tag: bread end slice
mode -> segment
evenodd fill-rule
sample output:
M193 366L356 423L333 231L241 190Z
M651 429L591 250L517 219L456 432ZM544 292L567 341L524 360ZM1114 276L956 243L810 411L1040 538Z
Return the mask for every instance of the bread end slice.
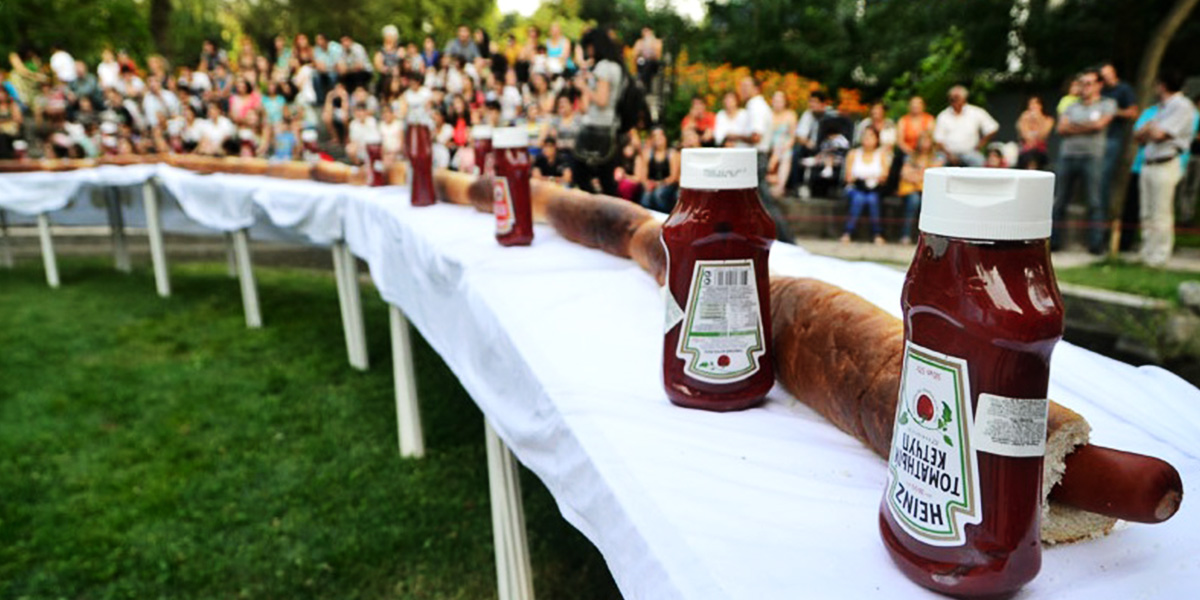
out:
M1042 493L1043 497L1041 531L1042 542L1048 545L1072 542L1101 537L1110 532L1115 524L1116 519L1054 502L1049 500L1050 491L1060 482L1065 471L1065 459L1076 447L1088 443L1091 427L1082 416L1051 401L1048 417L1046 452L1045 452Z

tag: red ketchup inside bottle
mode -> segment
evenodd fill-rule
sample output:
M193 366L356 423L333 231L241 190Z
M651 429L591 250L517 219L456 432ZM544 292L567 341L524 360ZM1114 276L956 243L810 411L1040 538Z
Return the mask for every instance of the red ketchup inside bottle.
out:
M1063 332L1063 308L1050 259L1049 244L1054 179L1050 173L993 169L927 169L920 222L921 237L901 295L906 341L901 385L889 463L888 482L880 508L880 532L891 557L909 579L935 591L959 597L983 597L1010 594L1035 577L1041 567L1040 516L1050 357Z
M717 411L739 410L759 404L774 384L771 332L768 257L777 230L757 195L757 155L754 149L686 149L682 152L680 198L662 228L662 240L669 261L665 293L666 315L663 351L663 380L668 397L675 405Z
M369 185L373 187L384 186L388 184L387 174L384 167L382 141L378 133L373 133L368 135L364 145L367 156L367 165L369 176Z
M495 175L493 182L493 210L496 220L496 237L499 243L505 246L528 245L532 243L533 235L530 178L532 166L528 150L528 136L525 130L513 127L494 129L492 140Z
M472 128L473 149L474 151L477 174L487 176L491 176L495 175L492 138L493 134L493 129L487 125L477 125Z
M430 128L427 124L418 121L408 123L406 130L405 150L409 159L411 167L411 183L412 187L411 198L412 206L428 206L436 203L436 197L433 184L432 155L432 141Z

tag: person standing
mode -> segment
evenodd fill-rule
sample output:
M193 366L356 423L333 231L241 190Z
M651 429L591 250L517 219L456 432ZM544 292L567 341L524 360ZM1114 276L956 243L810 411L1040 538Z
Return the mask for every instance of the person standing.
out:
M615 174L624 132L633 129L632 125L622 124L616 109L620 97L626 85L630 85L629 77L622 65L621 51L605 27L596 27L582 35L581 44L589 68L580 70L574 81L584 113L581 119L581 127L576 140L575 162L573 168L576 183L582 190L592 193L596 191L595 181L599 181L601 192L614 197L619 193Z
M1095 71L1086 71L1079 75L1081 94L1079 101L1069 106L1058 123L1057 132L1063 139L1059 151L1059 162L1057 170L1058 186L1053 209L1054 228L1051 238L1051 249L1061 249L1063 244L1062 233L1066 209L1076 184L1081 184L1089 209L1089 230L1088 251L1096 255L1104 254L1108 204L1101 194L1102 165L1105 148L1105 132L1116 112L1116 103L1101 96L1099 74Z
M653 81L659 70L663 52L663 45L661 40L656 37L651 27L643 26L640 37L634 44L633 51L636 62L638 79L647 94L653 94Z
M758 82L753 77L745 77L739 83L739 94L745 103L745 108L750 128L749 142L758 152L758 192L764 206L771 215L776 225L776 238L781 241L791 243L793 238L776 199L772 193L767 181L767 176L772 140L771 131L773 112L770 106L763 96Z
M1129 84L1119 79L1115 67L1111 62L1107 62L1099 69L1103 85L1101 92L1102 96L1115 102L1117 110L1106 131L1106 143L1102 169L1101 195L1106 206L1111 203L1111 182L1123 151L1130 126L1139 116L1139 109L1135 92Z
M999 129L998 123L985 109L968 103L969 92L963 85L956 85L950 89L948 96L950 105L937 116L934 132L934 140L945 156L948 165L977 167L984 165L985 159L982 150Z
M1141 203L1142 260L1149 266L1163 267L1174 250L1174 198L1176 188L1182 176L1181 155L1190 148L1197 112L1196 107L1181 93L1183 78L1176 72L1163 72L1156 83L1156 92L1160 100L1158 113L1147 123L1137 130L1134 135L1136 141L1146 147L1139 183L1139 192Z

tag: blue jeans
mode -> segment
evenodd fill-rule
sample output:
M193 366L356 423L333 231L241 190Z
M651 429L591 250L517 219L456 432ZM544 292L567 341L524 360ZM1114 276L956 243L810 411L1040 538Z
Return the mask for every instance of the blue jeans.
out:
M880 200L878 191L863 191L851 186L847 191L847 196L850 202L849 211L849 217L845 229L846 234L853 234L858 218L864 208L869 210L872 233L876 236L882 235L882 227L880 217Z
M660 185L651 190L644 192L641 199L641 205L648 209L664 213L669 213L675 206L677 186L673 184L671 185Z
M904 238L912 239L912 226L920 208L922 196L921 192L913 192L903 197L905 209L903 227L901 236Z
M1101 196L1102 165L1104 157L1100 155L1071 155L1060 157L1058 166L1056 170L1057 186L1053 209L1054 228L1051 237L1051 246L1054 250L1063 246L1063 234L1066 209L1076 184L1081 184L1088 207L1089 233L1088 249L1094 253L1103 251L1107 224L1107 204Z

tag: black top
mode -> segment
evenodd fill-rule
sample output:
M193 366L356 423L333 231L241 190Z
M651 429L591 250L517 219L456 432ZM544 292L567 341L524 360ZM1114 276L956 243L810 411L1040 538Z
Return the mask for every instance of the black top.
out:
M1117 105L1118 109L1123 110L1135 104L1137 100L1136 95L1131 86L1121 80L1114 86L1105 86L1101 92L1103 97L1112 99ZM1107 130L1107 137L1112 138L1117 137L1123 134L1128 119L1123 117L1115 116L1112 120Z
M652 148L648 163L647 179L651 181L662 181L666 179L670 176L670 166L669 157L670 151L668 150L666 154L661 156L657 156Z
M543 152L535 160L534 165L543 176L548 177L560 178L564 176L567 166L560 153L555 155L555 159L552 163Z

